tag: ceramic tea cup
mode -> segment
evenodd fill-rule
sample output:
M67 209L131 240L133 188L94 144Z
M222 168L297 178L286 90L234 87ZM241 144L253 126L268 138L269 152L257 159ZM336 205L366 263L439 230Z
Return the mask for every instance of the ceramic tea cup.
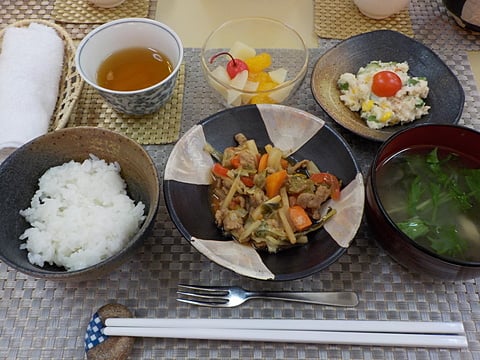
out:
M173 93L181 64L183 60L183 46L180 38L171 28L157 21L144 18L125 18L106 23L96 28L86 35L77 48L75 59L77 70L86 83L95 88L108 104L115 110L120 113L135 115L143 115L156 112L170 99ZM172 71L168 76L159 82L148 87L127 91L113 90L99 85L97 77L98 69L107 57L119 51L137 47L149 48L159 50L171 63Z
M361 13L368 17L375 19L383 19L393 15L399 12L408 7L409 3L409 0L353 0L354 4L357 6Z
M87 2L95 6L103 8L112 8L120 5L126 0L88 0Z

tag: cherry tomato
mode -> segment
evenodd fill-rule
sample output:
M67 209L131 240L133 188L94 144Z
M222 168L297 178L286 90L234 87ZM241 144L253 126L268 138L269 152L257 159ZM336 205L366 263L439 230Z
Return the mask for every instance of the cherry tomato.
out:
M395 95L402 87L402 82L399 76L395 73L391 71L380 71L375 74L373 78L372 87L372 92L376 95L380 97L390 97Z
M235 59L230 53L226 52L221 52L211 57L210 62L211 64L218 57L222 55L226 55L230 57L232 59L227 63L226 70L230 78L232 79L239 73L245 70L248 70L248 65L243 61L239 59Z

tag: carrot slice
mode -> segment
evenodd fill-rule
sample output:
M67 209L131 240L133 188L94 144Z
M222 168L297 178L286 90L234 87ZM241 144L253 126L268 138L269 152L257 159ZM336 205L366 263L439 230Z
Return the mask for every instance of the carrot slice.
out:
M268 161L268 153L264 153L260 158L258 168L258 172L261 172L266 169Z
M248 187L253 187L255 185L254 182L253 178L251 177L245 176L243 176L240 178L243 183Z
M286 170L281 170L267 176L265 182L266 180L265 185L266 194L268 198L271 198L279 194L281 186L282 187L283 186L288 175Z
M289 207L289 211L288 209L290 219L293 225L297 231L302 231L306 229L312 225L312 222L310 218L306 212L301 206L296 205L292 207Z
M238 169L241 165L241 160L239 155L237 154L231 158L230 162L233 168Z
M229 170L220 164L215 162L212 168L212 171L214 175L222 177L226 177L228 176L228 172Z

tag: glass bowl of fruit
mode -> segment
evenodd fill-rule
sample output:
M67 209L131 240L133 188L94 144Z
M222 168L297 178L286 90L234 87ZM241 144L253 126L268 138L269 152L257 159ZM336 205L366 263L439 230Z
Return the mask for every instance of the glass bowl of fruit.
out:
M307 71L308 59L308 50L304 40L300 34L289 26L277 20L261 17L247 17L229 20L221 25L209 35L201 50L201 66L207 81L221 103L228 107L251 104L270 103L285 103L291 96L303 81Z

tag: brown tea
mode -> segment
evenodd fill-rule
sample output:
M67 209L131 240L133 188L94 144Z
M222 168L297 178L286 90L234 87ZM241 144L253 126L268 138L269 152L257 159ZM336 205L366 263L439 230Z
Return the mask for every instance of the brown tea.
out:
M143 89L159 83L171 74L173 70L172 64L168 58L158 50L144 47L133 47L120 50L107 57L101 64L97 72L97 81L98 85L111 90L122 91L131 91Z

